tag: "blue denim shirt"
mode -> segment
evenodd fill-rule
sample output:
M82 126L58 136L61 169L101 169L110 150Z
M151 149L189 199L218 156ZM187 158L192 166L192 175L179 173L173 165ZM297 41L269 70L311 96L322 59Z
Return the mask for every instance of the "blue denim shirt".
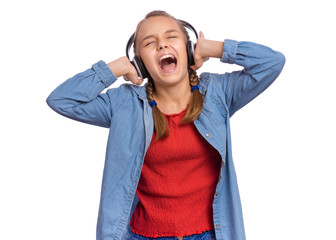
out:
M101 92L114 83L117 79L105 62L99 61L89 69L74 76L66 81L54 90L47 99L48 105L57 112L65 116L82 122L109 128L109 133L103 177L97 228L97 240L127 239L130 230L129 223L138 200L136 192L145 154L152 139L153 127L152 109L148 103L144 86L139 86L131 84L124 84L116 88L108 89L105 94ZM204 73L200 75L200 91L204 98L204 104L200 117L193 122L201 135L221 154L222 164L213 203L213 219L215 228L216 240L245 240L245 235L242 210L234 165L232 157L230 130L230 117L238 110L266 89L279 75L285 63L284 55L265 46L249 42L239 42L232 40L225 40L224 49L221 60L223 63L237 64L244 67L242 71L220 74Z

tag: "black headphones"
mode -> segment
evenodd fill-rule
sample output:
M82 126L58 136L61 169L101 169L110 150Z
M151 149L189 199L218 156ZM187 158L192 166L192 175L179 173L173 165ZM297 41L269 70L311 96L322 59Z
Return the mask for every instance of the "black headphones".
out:
M132 64L135 68L137 72L139 77L142 79L150 77L150 76L147 70L140 57L136 55L132 58L134 59L131 61ZM188 67L189 66L191 66L195 64L194 57L194 50L196 45L192 41L188 40L186 48L187 48ZM193 26L187 22L182 20L178 20L184 27L189 29L195 33L196 39L198 39L198 35L197 32ZM126 55L130 60L129 56L129 53L130 49L134 42L134 37L135 33L134 32L128 41L126 47Z

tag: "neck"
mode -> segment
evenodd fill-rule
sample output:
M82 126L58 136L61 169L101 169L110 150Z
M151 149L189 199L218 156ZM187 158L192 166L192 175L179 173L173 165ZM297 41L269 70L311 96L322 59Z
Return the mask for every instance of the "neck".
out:
M189 102L191 95L191 89L189 83L189 79L186 81L182 81L175 85L171 86L165 86L155 85L156 90L154 94L154 98L157 103L159 108L161 112L168 114L171 114L179 112L185 109L187 106Z

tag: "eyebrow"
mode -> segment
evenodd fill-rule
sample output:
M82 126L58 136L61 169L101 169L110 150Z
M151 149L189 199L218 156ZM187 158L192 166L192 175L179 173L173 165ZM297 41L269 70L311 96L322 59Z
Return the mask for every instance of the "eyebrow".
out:
M141 42L141 43L150 38L155 37L154 35L149 35L145 37L144 37ZM163 34L166 34L174 32L178 32L178 31L174 29L170 29L168 30Z

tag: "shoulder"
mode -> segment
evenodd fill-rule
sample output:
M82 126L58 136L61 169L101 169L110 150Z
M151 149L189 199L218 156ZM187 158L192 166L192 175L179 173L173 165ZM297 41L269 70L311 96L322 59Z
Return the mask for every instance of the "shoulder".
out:
M113 108L115 113L121 111L125 113L125 111L128 112L136 112L142 108L143 104L143 97L140 97L142 92L146 99L146 95L145 88L144 86L137 86L132 84L126 83L124 83L117 87L113 88L109 88L106 92L107 98L110 103L112 108Z
M125 83L115 88L111 88L106 91L110 99L120 103L126 102L130 103L135 101L137 102L143 99L146 99L146 87L144 86L140 86L132 84L126 83Z
M208 90L212 89L213 90L219 90L222 86L224 84L227 73L221 74L217 73L203 72L205 73L201 73L199 77L199 81L200 89L201 93L205 94Z
M110 88L106 91L109 94L120 93L118 94L132 95L136 96L137 95L141 95L142 92L145 92L145 86L138 86L134 84L126 83L119 85L118 87Z
M206 72L201 74L199 78L200 82L200 91L206 101L210 100L219 103L224 103L227 95L226 92L226 88L231 86L228 86L229 82L229 75L232 73L212 73Z

